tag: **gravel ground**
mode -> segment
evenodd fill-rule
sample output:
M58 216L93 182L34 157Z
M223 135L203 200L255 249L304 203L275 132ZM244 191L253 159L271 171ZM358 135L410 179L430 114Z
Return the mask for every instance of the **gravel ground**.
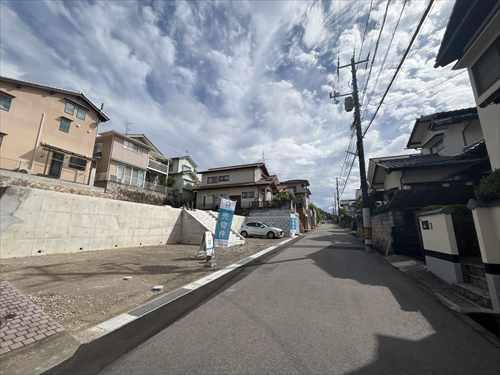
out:
M64 325L67 331L75 332L93 325L122 312L126 311L160 294L151 291L152 285L163 285L163 292L170 291L205 275L211 272L204 262L195 258L199 246L181 245L168 245L168 246L116 249L60 255L48 255L36 257L17 258L3 260L0 269L3 279L9 281L56 320ZM217 249L217 266L223 267L281 241L275 240L250 238L243 246Z

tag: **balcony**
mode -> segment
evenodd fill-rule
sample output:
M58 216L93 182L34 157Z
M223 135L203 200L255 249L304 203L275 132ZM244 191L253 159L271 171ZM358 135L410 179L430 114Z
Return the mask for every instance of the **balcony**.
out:
M157 161L150 158L148 162L148 169L151 169L158 172L162 173L166 175L168 174L168 165Z

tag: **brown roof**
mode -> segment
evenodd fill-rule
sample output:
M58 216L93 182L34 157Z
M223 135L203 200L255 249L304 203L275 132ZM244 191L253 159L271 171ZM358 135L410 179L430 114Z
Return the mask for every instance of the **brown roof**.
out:
M193 190L209 190L222 189L234 187L248 187L255 186L272 185L274 181L270 180L266 180L262 179L255 182L239 183L217 184L208 184L200 185Z
M114 130L110 130L110 131L103 132L98 134L98 137L102 137L110 135L117 136L121 138L123 138L135 144L148 150L154 150L153 148L136 139L129 137L126 135L118 132Z
M72 91L53 87L15 79L2 76L0 76L0 81L10 83L18 86L22 86L31 87L51 92L54 92L62 94L79 98L91 107L98 115L101 121L104 122L109 120L109 117L88 98L81 92Z
M201 174L214 172L232 170L251 168L255 168L258 167L263 168L266 174L269 175L269 173L265 164L266 163L259 162L258 163L242 164L222 167L210 168L208 170L200 172Z
M288 180L280 182L280 184L285 185L303 184L304 184L307 186L311 185L307 179L291 179L293 180Z

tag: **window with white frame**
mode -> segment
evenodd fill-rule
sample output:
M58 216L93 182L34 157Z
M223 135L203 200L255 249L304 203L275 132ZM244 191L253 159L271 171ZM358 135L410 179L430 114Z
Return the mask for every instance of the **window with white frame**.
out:
M129 166L122 164L117 164L116 169L115 180L120 183L134 186L143 187L144 183L145 171L141 169Z
M59 126L59 130L66 133L69 133L70 130L71 120L67 118L63 117L60 118Z

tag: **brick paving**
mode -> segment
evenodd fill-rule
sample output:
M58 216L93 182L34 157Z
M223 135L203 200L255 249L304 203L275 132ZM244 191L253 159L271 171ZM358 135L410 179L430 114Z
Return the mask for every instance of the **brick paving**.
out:
M25 347L39 341L63 331L63 326L53 320L28 298L15 289L8 281L0 281L0 355Z

